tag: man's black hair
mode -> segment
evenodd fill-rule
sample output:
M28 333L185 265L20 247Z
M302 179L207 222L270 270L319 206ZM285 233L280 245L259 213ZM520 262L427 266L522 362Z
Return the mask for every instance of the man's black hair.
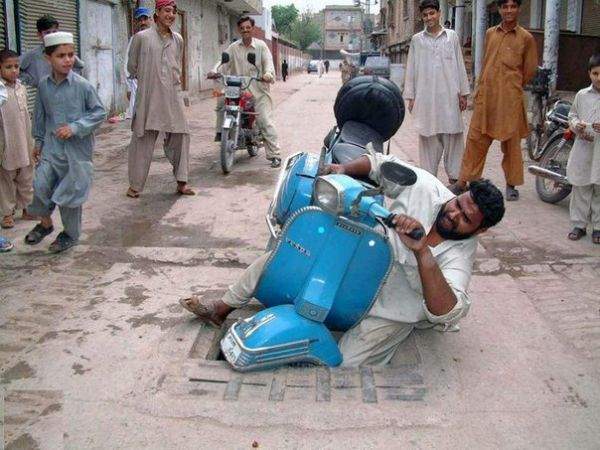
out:
M7 59L12 58L18 58L19 54L16 52L12 50L5 48L0 51L0 64L4 63Z
M509 0L496 0L496 4L499 9L502 5L507 4ZM512 0L519 6L521 6L522 0Z
M596 53L591 56L588 62L588 71L590 71L594 68L600 66L600 52L598 53Z
M255 20L252 18L248 16L243 16L238 19L237 24L238 28L243 22L249 21L252 25L253 26L255 26Z
M36 23L37 30L40 34L41 33L54 27L59 27L59 23L56 18L48 14L42 16L38 19Z
M477 205L484 217L479 228L488 228L493 226L500 222L504 215L505 211L504 200L501 191L487 179L482 179L477 181L473 181L469 183L469 191L474 201Z
M440 5L438 0L422 0L419 4L419 11L422 12L426 9L430 8L434 9L439 12L440 10Z

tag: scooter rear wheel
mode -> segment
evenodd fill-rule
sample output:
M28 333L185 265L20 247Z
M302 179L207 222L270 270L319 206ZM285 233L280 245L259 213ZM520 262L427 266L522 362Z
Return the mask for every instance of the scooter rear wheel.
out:
M235 152L235 143L232 136L233 132L232 128L222 132L222 137L220 147L220 155L221 167L224 174L229 174L233 165Z

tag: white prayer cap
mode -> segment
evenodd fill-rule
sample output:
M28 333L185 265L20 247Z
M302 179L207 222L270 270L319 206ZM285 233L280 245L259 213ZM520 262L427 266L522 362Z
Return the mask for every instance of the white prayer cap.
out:
M68 32L56 31L58 32L51 33L44 36L44 47L48 47L65 44L74 44L73 34Z

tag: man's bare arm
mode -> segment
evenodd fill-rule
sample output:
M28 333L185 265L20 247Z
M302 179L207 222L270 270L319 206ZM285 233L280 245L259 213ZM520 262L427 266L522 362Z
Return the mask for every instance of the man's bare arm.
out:
M415 252L419 272L423 288L423 293L427 308L433 315L440 316L447 314L453 309L457 302L457 298L445 278L429 248L425 247L422 251Z
M369 158L364 155L354 160L342 165L338 164L333 164L326 166L325 171L326 174L332 173L341 174L345 174L352 177L368 177L370 173L371 169L371 164Z

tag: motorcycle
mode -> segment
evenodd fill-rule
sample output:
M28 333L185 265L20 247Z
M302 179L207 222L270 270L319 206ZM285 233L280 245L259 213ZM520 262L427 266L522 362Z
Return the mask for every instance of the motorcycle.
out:
M217 74L215 78L220 79L225 87L224 93L225 101L223 115L223 123L221 131L220 157L221 167L224 174L229 174L233 165L236 151L245 149L251 157L257 156L262 137L255 122L258 115L255 111L255 104L253 95L248 91L251 81L261 81L256 77L249 77ZM255 53L249 53L247 57L248 62L256 68L258 74L259 70L256 66L256 57ZM220 65L228 63L230 58L228 53L223 52Z
M383 145L399 128L404 116L404 105L399 91L390 81L371 76L355 78L344 85L338 94L334 108L337 124L327 135L319 155L303 152L292 155L284 162L266 218L271 235L268 249L272 250L254 295L267 308L252 317L237 321L226 333L220 343L222 352L234 369L244 371L302 362L335 366L341 363L342 357L330 331L346 331L358 323L367 314L389 274L393 260L393 254L386 228L379 224L392 225L393 215L383 205L383 191L390 185L410 186L416 182L416 175L409 167L393 163L384 163L381 168L382 186L374 186L370 180L358 180L345 175L322 175L326 164L347 162L369 151L383 151ZM424 230L413 230L412 237L419 240L424 234Z
M539 164L529 166L528 171L536 176L535 183L537 193L541 200L548 203L557 203L566 198L571 193L571 186L566 177L566 168L570 152L574 143L575 135L569 128L568 117L571 105L568 101L561 101L555 103L554 107L547 113L546 128L548 138L539 155Z

